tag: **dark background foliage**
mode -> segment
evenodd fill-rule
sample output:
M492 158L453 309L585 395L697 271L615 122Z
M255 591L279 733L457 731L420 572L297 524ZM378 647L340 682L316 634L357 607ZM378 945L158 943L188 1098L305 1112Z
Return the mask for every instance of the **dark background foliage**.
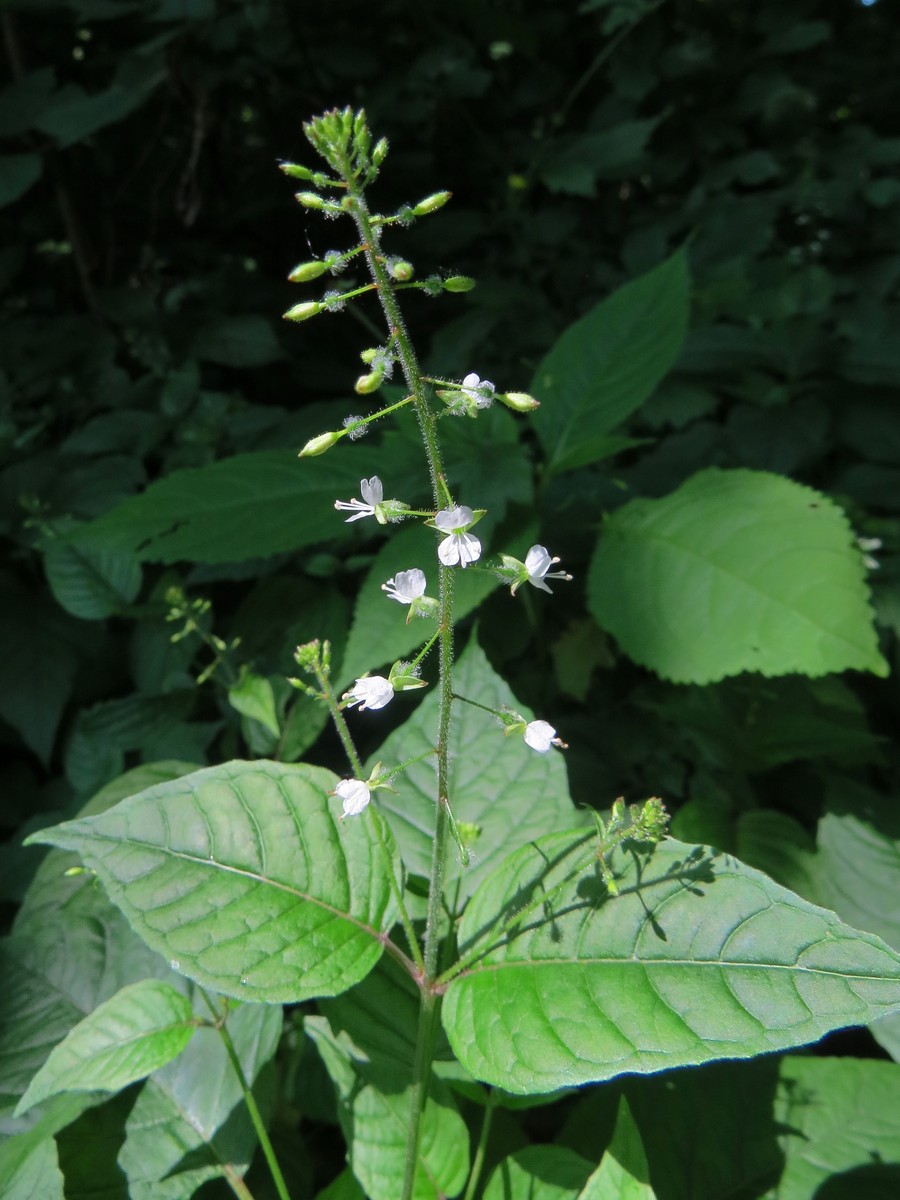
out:
M856 811L886 818L895 789L898 694L893 680L740 677L704 688L669 685L627 661L585 610L586 566L602 515L634 495L662 496L704 465L772 470L817 487L843 504L858 534L884 541L873 585L884 652L895 666L900 618L900 423L896 417L900 314L898 79L900 25L893 0L758 0L588 0L580 4L463 0L310 3L287 0L21 0L2 7L7 82L0 99L3 249L0 253L0 538L0 730L7 917L13 914L38 852L19 850L20 832L76 807L126 766L163 757L205 762L274 751L262 731L226 699L242 665L270 677L283 715L293 645L320 634L342 646L372 544L324 521L321 546L249 563L148 565L141 578L115 581L116 602L77 616L53 542L169 473L252 450L296 447L360 405L350 388L379 314L363 308L294 328L278 315L307 294L284 281L293 264L323 254L344 232L295 205L277 160L313 161L301 121L333 105L363 106L392 149L375 196L383 209L449 187L454 202L438 216L396 234L396 248L419 269L467 272L480 281L474 293L408 305L411 327L429 369L457 378L474 369L502 387L523 388L556 336L602 297L687 244L694 283L691 330L675 370L623 431L640 442L614 460L548 480L526 421L513 455L527 455L534 485L509 501L505 532L538 531L577 578L550 609L525 597L519 622L493 596L478 611L481 642L516 694L566 731L574 797L603 808L618 794L666 796L682 836L729 848L816 900L834 864L815 850L819 818L840 812L852 774ZM171 586L212 606L196 616L200 630L171 645ZM339 767L338 749L325 731L309 757ZM292 757L308 752L320 731L306 720ZM208 681L196 678L219 657L210 632L231 644ZM290 759L290 738L273 748Z

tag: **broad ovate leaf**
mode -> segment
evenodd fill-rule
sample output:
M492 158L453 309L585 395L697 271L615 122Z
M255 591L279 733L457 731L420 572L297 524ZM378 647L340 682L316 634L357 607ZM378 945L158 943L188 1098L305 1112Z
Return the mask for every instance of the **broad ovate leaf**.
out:
M190 1000L167 983L156 979L147 979L127 986L97 1008L76 1026L52 1052L44 1065L31 1082L14 1115L19 1116L50 1096L69 1091L117 1091L148 1075L174 1058L186 1047L196 1029Z
M812 677L854 668L885 676L888 667L878 648L863 560L844 512L825 496L783 477L761 471L710 469L697 473L673 493L660 499L632 501L614 513L605 524L589 572L588 591L590 610L631 658L674 682L703 684L747 670L775 676L798 672Z
M226 995L272 1003L291 1002L341 992L363 978L382 955L382 937L393 925L394 908L385 853L367 825L377 817L340 822L341 803L332 794L337 777L318 768L261 761L229 763L151 787L97 816L69 822L32 836L34 840L77 852L97 876L138 935L183 974Z
M624 848L607 856L621 895L611 899L597 872L595 838L572 832L546 836L510 856L482 885L466 909L458 934L466 968L449 981L443 1008L443 1023L458 1059L475 1077L514 1092L537 1093L631 1073L644 1073L723 1058L741 1058L812 1042L834 1028L863 1023L900 1009L900 956L875 936L846 927L833 913L808 903L731 857L667 840L649 857Z

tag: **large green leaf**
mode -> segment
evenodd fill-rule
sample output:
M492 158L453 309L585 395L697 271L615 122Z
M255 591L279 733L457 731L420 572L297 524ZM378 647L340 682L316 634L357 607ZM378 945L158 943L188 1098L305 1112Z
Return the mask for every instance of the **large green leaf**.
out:
M103 619L117 613L136 599L141 585L141 567L134 554L107 546L80 545L76 537L69 541L55 540L44 546L44 567L52 593L60 605L74 616L89 620Z
M31 1082L14 1115L18 1116L49 1097L65 1091L117 1091L153 1072L178 1055L187 1045L197 1028L189 999L162 980L147 979L126 986L82 1020L51 1053L45 1064Z
M696 474L674 493L659 500L635 500L614 513L605 524L589 571L589 606L599 622L616 637L629 657L676 682L706 683L746 670L774 676L796 672L812 676L854 668L885 675L888 667L878 649L863 561L844 513L825 496L785 478L762 472L710 469Z
M569 795L565 764L558 750L541 755L527 747L520 733L506 738L498 722L486 712L469 704L456 704L450 737L450 801L455 820L476 826L479 832L472 842L473 862L463 869L455 852L449 859L445 876L452 895L458 887L460 897L467 897L511 852L552 827L572 827L578 818ZM397 795L379 792L379 806L390 815L390 824L398 840L405 863L412 872L427 876L430 870L437 789L435 760L431 758L413 764L396 783ZM492 668L474 639L454 666L454 691L496 710L507 704L529 716ZM388 765L414 758L434 745L440 699L436 690L426 697L407 722L386 739L376 756Z
M777 1186L765 1195L771 1200L886 1200L893 1200L900 1192L900 1068L887 1062L787 1057L782 1064L779 1094L773 1113L780 1126L784 1168Z
M328 458L299 461L293 452L265 451L234 456L206 466L175 471L77 532L79 545L104 545L133 551L144 561L169 563L181 560L214 563L237 561L294 549L340 536L346 529L332 511L335 499L357 496L361 471L358 456L346 451Z
M259 314L245 314L223 318L201 330L194 343L193 354L198 358L233 367L256 367L276 361L284 355L271 323Z
M608 452L608 435L647 399L678 356L687 325L689 280L684 252L680 251L658 267L614 293L565 330L538 367L531 388L543 406L532 417L548 459L548 470L554 474L591 463Z
M4 1186L3 1194L6 1200L64 1200L63 1184L64 1180L59 1168L56 1145L51 1137L36 1143L29 1153L18 1162L15 1168L5 1178L0 1167L0 1181Z
M466 909L459 932L460 949L480 952L467 970L451 981L444 999L443 1022L458 1058L475 1077L515 1092L540 1092L629 1073L644 1073L723 1058L747 1057L812 1041L834 1028L867 1022L900 1008L900 957L876 937L845 926L833 913L813 906L732 858L668 840L648 860L619 850L610 859L622 895L610 900L596 870L594 840L576 832L546 836L512 855L481 887ZM529 904L503 939L495 933L498 920L510 920Z
M393 924L394 911L387 866L366 819L340 823L341 802L331 794L336 778L322 769L263 762L232 762L149 788L99 816L69 822L33 836L33 840L76 851L97 874L113 900L145 943L166 957L174 970L227 995L271 1003L290 1002L340 992L365 977L383 952L382 936Z
M226 1174L244 1176L257 1142L236 1075L218 1031L210 1028L199 1029L190 1044L177 1059L154 1073L142 1088L125 1122L125 1141L117 1158L128 1179L130 1200L188 1200L203 1182ZM276 1006L251 1004L240 1006L228 1015L227 1024L241 1065L265 1117L271 1106L272 1079L269 1071L262 1070L274 1057L282 1027L282 1010Z

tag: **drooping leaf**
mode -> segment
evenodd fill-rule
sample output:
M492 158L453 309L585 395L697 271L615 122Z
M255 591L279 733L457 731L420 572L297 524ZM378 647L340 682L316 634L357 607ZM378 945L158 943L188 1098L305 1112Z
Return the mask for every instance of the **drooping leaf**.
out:
M366 976L383 951L381 937L393 924L394 906L384 858L364 820L339 822L340 801L330 795L337 778L322 769L261 761L229 763L150 788L98 816L66 823L33 836L34 841L75 851L94 870L137 934L181 973L224 994L272 1004L338 993Z
M181 1053L196 1030L190 1001L168 984L156 979L147 979L126 986L83 1019L54 1049L18 1104L15 1115L20 1116L36 1104L60 1092L73 1091L117 1091L148 1075Z
M472 864L464 868L452 850L446 866L446 885L452 893L458 885L461 897L469 896L486 876L516 849L555 825L569 827L578 822L568 791L565 763L556 749L541 755L526 746L521 733L506 737L497 721L479 708L460 702L455 705L450 737L450 803L455 820L475 826ZM434 758L413 764L396 783L398 795L380 792L379 805L387 812L407 867L414 873L427 876L430 869L437 788ZM454 665L454 691L496 710L508 705L530 718L473 640ZM386 739L375 756L388 765L412 759L434 745L439 698L436 690L426 697L406 723Z
M590 1175L591 1163L567 1147L554 1145L531 1145L502 1160L493 1171L484 1192L484 1200L577 1200Z
M554 474L591 463L607 452L607 437L648 398L677 357L685 334L688 308L688 277L685 255L681 250L663 264L617 291L568 328L553 346L536 371L531 390L543 406L533 414L534 424L548 459L548 470Z
M482 951L466 970L448 984L442 1019L457 1057L475 1077L515 1092L541 1092L564 1086L727 1058L745 1057L811 1042L832 1029L868 1021L900 1009L900 956L874 936L846 927L833 913L807 903L759 873L726 856L671 841L657 847L649 861L621 850L607 857L622 895L611 900L595 869L596 848L584 834L566 833L544 837L514 854L484 882L466 909L459 932L461 951ZM529 913L518 918L502 941L495 933L498 918L510 920L530 902Z
M635 500L614 513L605 524L590 569L588 586L591 611L631 658L676 682L706 683L746 670L774 676L796 672L814 676L853 668L884 675L888 666L878 650L863 562L844 513L825 496L785 478L761 472L709 469L696 474L674 493L659 500Z
M196 358L232 367L257 367L279 360L284 354L270 321L257 313L226 317L200 331L191 350Z

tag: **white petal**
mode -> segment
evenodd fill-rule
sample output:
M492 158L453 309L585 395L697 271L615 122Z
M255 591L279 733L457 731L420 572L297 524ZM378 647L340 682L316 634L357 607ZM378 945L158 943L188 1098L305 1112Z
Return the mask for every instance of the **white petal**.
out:
M459 558L460 562L463 567L478 560L481 557L482 547L479 539L472 534L465 533L456 535L459 544Z
M343 816L355 816L362 813L370 801L370 790L365 782L353 779L339 781L335 788L335 794L340 797L343 802Z
M438 555L442 565L449 566L457 565L460 560L459 535L451 534L440 543L438 547Z
M472 389L477 388L481 381L479 376L474 373L470 373L463 379L462 386L466 389Z
M524 739L527 745L539 753L546 753L550 750L552 742L556 734L556 730L547 721L537 720L527 724L524 733Z
M552 564L552 559L545 547L538 545L534 545L529 550L526 556L525 563L526 568L530 576L537 576L542 578Z
M362 497L367 504L373 507L381 503L383 499L383 487L379 477L375 476L368 480L364 479L360 481L360 489Z

